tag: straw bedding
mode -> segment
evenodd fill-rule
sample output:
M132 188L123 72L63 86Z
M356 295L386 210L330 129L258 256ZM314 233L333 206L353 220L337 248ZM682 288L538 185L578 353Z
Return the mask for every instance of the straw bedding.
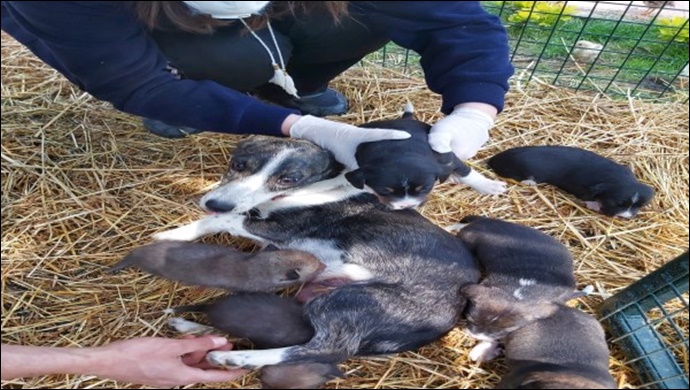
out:
M114 340L146 335L174 336L166 326L165 308L205 300L222 292L182 286L132 270L113 276L102 272L131 249L151 241L151 234L197 219L203 214L195 202L218 181L240 137L205 133L182 140L167 140L145 133L137 118L118 112L78 90L6 35L2 36L2 343L50 346L96 346ZM622 101L555 88L537 82L523 89L518 82L508 96L506 109L491 132L491 142L469 163L491 177L483 161L496 152L518 145L562 144L580 146L629 165L641 179L658 189L656 199L633 220L610 219L587 210L575 199L548 186L527 187L512 182L506 195L482 197L463 185L441 184L421 212L442 227L455 223L465 214L475 213L522 223L545 231L567 245L574 253L579 287L594 284L596 293L575 303L587 312L607 297L684 251L688 244L688 104L653 104L632 100ZM386 357L350 360L342 366L350 378L329 383L328 388L484 388L493 386L505 370L501 360L483 365L472 364L466 356L474 342L457 329L441 340L417 351ZM420 119L431 121L440 118L438 96L428 91L423 80L372 66L352 69L338 79L336 87L347 94L352 103L351 113L339 119L354 123L398 116L407 98L415 105ZM4 382L2 387L59 388L88 388L139 387L90 377L60 375ZM640 384L616 346L612 346L611 370L621 387L633 388ZM255 248L250 242L223 235L204 239L248 250ZM259 387L254 374L221 387ZM687 312L679 325L688 334ZM683 352L687 373L687 350Z

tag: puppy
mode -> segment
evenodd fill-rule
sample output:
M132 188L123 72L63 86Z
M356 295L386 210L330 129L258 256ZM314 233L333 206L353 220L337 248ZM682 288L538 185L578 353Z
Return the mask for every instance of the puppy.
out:
M619 216L625 218L633 218L641 208L650 203L655 193L652 187L639 182L629 168L592 152L578 148L563 146L527 146L510 149L493 156L488 162L489 167L499 175L521 181L526 184L546 183L551 184L583 200L588 208L602 213L608 216Z
M618 386L609 371L609 360L610 354L603 329L595 318L576 309L557 303L541 303L539 308L532 310L542 312L541 318L508 334L505 339L506 364L510 370L495 388L500 389L515 389L524 388L547 389L614 389Z
M478 262L484 277L480 284L465 286L462 290L462 294L469 299L465 312L470 335L482 341L469 353L472 361L486 361L495 358L500 352L498 341L507 334L524 325L541 317L539 313L532 312L539 302L564 302L587 293L577 292L572 257L567 248L555 239L533 228L500 220L476 216L467 216L460 222L464 225L457 234L474 255Z
M281 196L251 206L248 213L227 212L214 214L193 223L155 235L157 239L194 240L203 236L223 232L251 239L263 244L273 244L282 249L304 250L315 255L327 267L313 281L319 283L334 279L352 281L312 298L304 307L305 317L315 331L314 336L307 343L263 350L215 351L208 354L207 360L217 366L237 366L250 368L281 364L323 363L334 364L352 357L395 353L415 349L437 340L456 326L464 306L464 299L460 294L461 286L479 281L479 270L474 259L460 240L411 209L394 211L379 202L377 197L352 186L341 176L316 182L309 178L303 178L304 185L297 185ZM276 166L276 161L286 162L286 156L294 156L305 164L304 172L315 172L308 156L317 155L318 145L309 144L314 150L299 156L292 152L296 149L304 149L304 143L289 139L265 140L265 149L273 151L274 160L264 161L264 165L249 162L254 158L239 146L238 151L248 159L247 166L260 167L255 171L250 168L240 180L255 180L259 189L267 187L260 180L270 180L262 166ZM223 192L224 200L236 203L235 194ZM256 149L257 160L266 154ZM325 166L324 173L335 168Z
M225 289L237 291L269 291L302 283L308 280L324 269L324 265L313 255L304 251L292 250L267 250L252 254L241 252L224 246L199 243L188 243L177 241L161 241L134 249L118 263L110 268L110 272L115 272L134 265L147 272L167 279L181 282L185 284Z
M213 328L212 328L179 318L170 318L169 325L177 331L184 333L208 333L218 329L234 336L248 339L258 348L274 348L305 343L313 337L314 331L304 317L304 308L293 300L270 294L254 293L245 293L222 298L211 303L178 307L166 310L167 313L179 313L191 311L202 312L206 315ZM260 377L264 389L306 389L319 388L331 379L344 376L335 364L315 363L266 366L261 369Z
M415 119L412 106L408 104L401 119L372 122L359 126L365 128L385 128L405 131L411 134L410 138L403 140L391 140L362 143L358 147L355 155L359 168L346 174L348 181L356 187L361 189L365 186L375 193L383 203L394 209L413 208L423 204L437 181L444 183L452 173L460 182L467 184L481 194L498 194L505 191L505 183L488 179L466 165L452 153L439 154L432 150L428 142L428 136L431 126Z

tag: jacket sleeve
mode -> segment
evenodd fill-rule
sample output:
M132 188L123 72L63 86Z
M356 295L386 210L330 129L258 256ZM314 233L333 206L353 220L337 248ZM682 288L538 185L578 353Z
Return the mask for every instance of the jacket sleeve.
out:
M487 13L477 1L379 1L365 2L352 2L353 14L386 31L395 43L402 47L412 50L420 55L420 63L424 71L427 84L431 90L442 95L443 100L442 111L447 114L452 112L454 105L465 102L481 102L494 105L500 112L503 108L505 95L508 90L508 81L514 71L509 59L509 50L507 32L498 18Z
M179 80L168 71L166 58L141 24L121 5L111 2L37 1L19 2L3 2L3 12L11 12L15 28L23 28L32 38L37 48L50 58L49 64L96 98L112 103L115 108L128 113L160 120L170 124L217 132L280 135L280 127L284 119L295 111L267 104L211 81Z

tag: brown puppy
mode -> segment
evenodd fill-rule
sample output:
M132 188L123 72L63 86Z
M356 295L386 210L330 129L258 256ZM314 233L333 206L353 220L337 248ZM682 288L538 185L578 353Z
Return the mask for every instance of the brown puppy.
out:
M296 250L266 250L253 254L241 252L224 246L176 241L161 241L136 248L122 260L111 268L111 273L134 265L147 272L167 279L181 282L190 285L219 288L237 291L269 291L294 285L305 282L322 270L324 266L316 257L309 253Z
M204 312L213 327L237 337L249 339L258 348L275 348L305 343L313 337L314 331L305 318L302 306L294 300L270 294L256 293L230 295L211 303L177 307L165 311L169 313L180 313L190 311ZM315 363L294 364L265 366L260 369L260 379L264 389L313 389L318 388L335 377L345 377L335 364ZM206 333L213 332L212 328L179 318L169 319L169 325L179 332L186 333Z

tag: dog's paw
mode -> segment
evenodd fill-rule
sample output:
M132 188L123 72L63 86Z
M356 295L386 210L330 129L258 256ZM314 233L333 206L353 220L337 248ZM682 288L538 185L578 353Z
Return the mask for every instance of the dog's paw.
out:
M203 335L212 333L214 330L214 328L191 321L178 317L173 317L168 320L168 326L178 333L185 334Z
M534 186L539 185L537 184L539 183L532 179L528 179L520 182L521 184L530 186Z
M597 201L585 201L585 206L589 209L599 212L601 211L601 204Z
M269 365L276 365L281 363L285 360L283 358L286 348L275 348L277 349L255 350L231 351L213 351L208 353L206 357L208 362L215 366L224 367L236 367L250 369L258 368Z
M470 351L469 356L470 360L477 362L484 362L489 361L494 359L500 355L502 351L502 349L498 343L486 341L483 341L478 344Z
M449 232L452 233L458 232L468 225L469 224L463 223L458 223L445 227L444 229Z
M197 238L197 236L192 228L191 230L189 225L161 232L154 234L152 238L156 241L172 240L175 241L191 241Z
M506 192L507 186L505 182L496 180L487 179L481 183L480 183L473 187L476 191L482 194L495 195L500 194Z

